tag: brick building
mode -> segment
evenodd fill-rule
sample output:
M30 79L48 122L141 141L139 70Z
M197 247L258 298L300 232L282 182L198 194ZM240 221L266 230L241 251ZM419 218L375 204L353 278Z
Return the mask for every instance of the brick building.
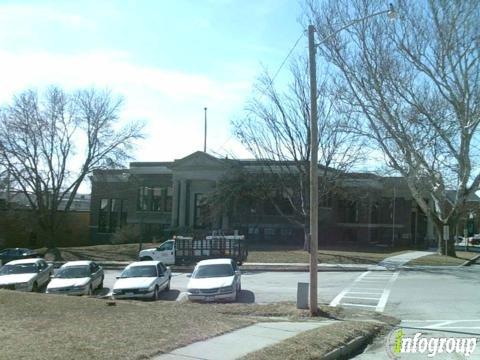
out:
M239 167L254 175L262 166L261 162L250 160L219 159L203 152L196 152L183 158L169 162L131 162L129 169L97 171L92 176L90 235L92 244L109 242L113 233L123 226L130 225L140 227L146 241L173 230L179 233L192 229L238 229L251 241L265 241L291 243L303 243L303 229L281 216L270 207L258 203L248 211L237 209L228 214L222 214L206 226L203 215L203 200L208 193L214 190L219 180L232 168ZM398 177L383 177L366 173L350 173L339 184L348 196L332 196L327 202L323 201L319 210L319 242L327 244L378 244L402 246L420 246L433 240L433 228L411 197L403 179Z

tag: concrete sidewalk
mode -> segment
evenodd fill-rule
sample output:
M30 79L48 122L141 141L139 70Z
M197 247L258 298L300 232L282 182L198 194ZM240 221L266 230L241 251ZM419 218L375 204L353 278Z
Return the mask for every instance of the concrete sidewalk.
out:
M414 251L386 258L378 264L378 266L388 268L395 268L400 267L411 261L424 256L435 254L435 252L425 251Z
M319 322L308 321L304 322L269 322L259 323L219 336L191 344L182 348L177 349L169 353L153 357L154 360L171 360L175 359L180 360L192 359L203 360L226 360L237 359L250 353L280 342L303 332L334 323L336 321L323 321Z

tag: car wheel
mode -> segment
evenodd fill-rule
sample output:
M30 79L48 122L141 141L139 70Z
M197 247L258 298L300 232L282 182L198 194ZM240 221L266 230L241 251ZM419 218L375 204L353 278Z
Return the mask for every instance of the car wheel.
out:
M34 282L32 286L32 292L38 292L38 286L37 282Z
M99 289L103 289L103 287L104 277L102 277L101 281L97 288Z
M158 286L155 286L154 292L152 297L152 301L157 301L159 296L158 292L159 292Z
M167 285L165 289L167 291L171 290L170 289L170 286L171 278L169 278Z

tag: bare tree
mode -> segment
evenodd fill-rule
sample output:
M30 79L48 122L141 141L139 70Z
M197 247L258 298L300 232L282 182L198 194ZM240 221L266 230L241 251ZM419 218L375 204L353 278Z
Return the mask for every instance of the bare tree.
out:
M423 0L416 2L401 0L396 4L397 21L379 16L362 21L354 21L384 9L388 4L366 0L328 0L321 3L311 0L306 7L307 22L315 24L319 39L323 39L318 52L334 69L329 84L336 87L340 102L361 121L362 126L356 128L357 132L371 140L384 155L388 166L405 178L413 197L423 211L435 224L440 249L443 253L454 254L453 241L443 249L442 233L445 225L453 225L464 207L467 197L478 190L480 182L478 130L480 119L480 28L477 23L480 16L480 4L477 0L454 1ZM452 205L447 207L447 190L456 190L456 195ZM352 23L347 29L333 36L335 31Z
M15 97L11 105L1 108L0 131L0 164L7 169L12 179L12 185L25 196L38 221L38 226L49 248L55 248L56 233L62 221L62 214L69 211L80 185L93 170L117 166L127 159L135 140L142 138L142 123L135 122L118 129L119 113L123 99L113 97L108 91L84 90L69 94L58 88L49 88L41 99L33 89L26 91Z
M279 91L273 84L272 79L266 71L255 84L255 92L247 105L245 117L234 123L236 136L257 160L262 160L272 190L270 199L280 215L285 215L278 201L288 200L294 214L285 217L303 228L305 236L304 248L308 251L309 217L309 196L310 124L309 83L307 62L302 58L291 63L290 71L291 80L286 91ZM361 141L346 130L345 121L349 120L344 112L335 111L337 94L332 93L323 80L319 80L317 101L319 116L318 141L319 147L319 197L328 196L333 190L339 177L354 165L361 155Z

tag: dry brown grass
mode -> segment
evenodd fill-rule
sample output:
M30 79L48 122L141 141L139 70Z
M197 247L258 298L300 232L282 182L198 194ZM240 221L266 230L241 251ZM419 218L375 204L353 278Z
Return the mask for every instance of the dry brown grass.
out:
M139 246L137 242L136 244L100 245L77 247L64 247L58 248L61 255L61 260L67 261L82 260L107 261L136 261L138 258L138 250ZM157 246L159 244L147 243L143 245L143 249L150 248ZM52 254L47 253L44 258L49 261L53 261L54 259ZM40 253L45 253L46 249L38 249Z
M318 263L361 264L376 264L387 257L401 254L406 251L393 251L386 249L372 249L367 251L353 250L326 250L320 249L318 252ZM289 246L273 245L254 245L249 250L247 262L272 263L309 263L309 253L301 249Z
M149 357L160 352L167 352L182 346L252 324L255 320L218 313L212 306L205 306L198 304L167 302L150 302L117 301L115 306L108 306L105 300L90 298L60 296L0 290L0 319L1 359L135 359Z
M456 251L456 257L437 255L438 254L429 255L410 261L405 265L412 266L455 266L462 265L465 261L470 260L474 258L480 254L478 253L470 252Z
M0 358L14 359L140 359L171 351L176 348L261 321L272 321L272 317L287 318L294 320L309 320L308 311L296 309L294 303L265 304L203 304L168 302L164 301L152 302L117 301L115 306L108 306L105 300L92 298L60 296L0 290L0 336L2 347ZM367 311L359 312L324 305L320 307L322 316L314 319L324 321L328 318L349 319L343 323L350 325L332 328L333 337L329 338L328 344L340 343L350 336L351 332L364 329L370 331L365 325L354 325L351 319L360 320L373 320L396 325L397 320L377 313Z

